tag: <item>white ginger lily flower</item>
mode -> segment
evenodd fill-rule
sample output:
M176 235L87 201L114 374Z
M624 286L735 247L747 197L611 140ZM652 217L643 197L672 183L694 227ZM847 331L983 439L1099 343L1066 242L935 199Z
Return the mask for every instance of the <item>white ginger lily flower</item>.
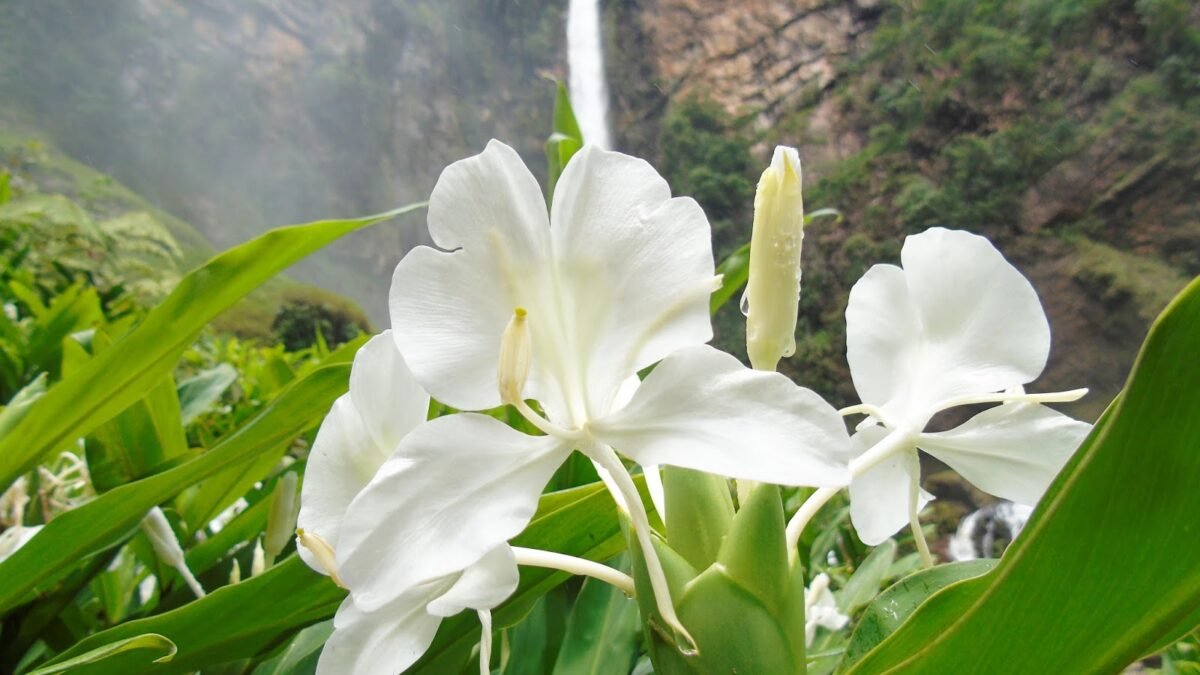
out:
M819 626L832 631L840 630L845 627L850 618L840 612L830 588L830 579L826 573L819 573L805 590L805 630L806 646L811 646Z
M301 494L301 506L297 518L298 554L316 572L331 576L338 585L345 586L338 573L335 554L349 505L368 484L405 436L427 418L430 398L413 377L396 348L390 330L372 337L356 354L352 367L348 392L337 399L320 427L308 458Z
M864 543L876 545L910 523L926 562L930 560L916 515L931 497L919 489L918 447L941 460L985 492L1022 504L1034 505L1092 427L1039 404L1078 400L1087 389L1048 394L1025 394L1021 386L1035 379L1045 367L1050 347L1050 326L1033 286L986 238L964 232L934 228L906 239L901 255L902 267L875 264L852 289L847 310L847 355L853 381L864 404L843 410L871 415L852 440L857 457L851 463L851 519ZM925 427L934 415L953 406L1002 402L948 431L927 434Z
M660 610L668 622L675 620L662 573L649 542L649 523L631 479L613 448L643 465L672 464L740 478L795 485L845 485L848 436L835 411L818 396L777 374L749 371L734 358L704 344L712 335L707 299L716 286L708 222L699 206L689 198L672 198L666 182L643 160L586 146L570 162L558 181L549 218L539 186L512 148L492 140L482 154L454 163L443 172L431 196L428 216L431 238L440 249L416 247L397 265L390 300L395 339L415 377L440 401L463 410L480 410L510 402L547 435L526 436L491 417L468 413L439 418L415 430L352 506L338 546L339 573L355 590L358 606L369 613L391 601L396 590L461 569L520 532L531 518L545 483L574 448L595 461L619 505L628 510L644 547ZM426 554L410 565L378 565L414 549ZM640 386L637 371L661 362ZM534 411L524 398L538 400L548 417ZM676 620L673 627L690 641Z

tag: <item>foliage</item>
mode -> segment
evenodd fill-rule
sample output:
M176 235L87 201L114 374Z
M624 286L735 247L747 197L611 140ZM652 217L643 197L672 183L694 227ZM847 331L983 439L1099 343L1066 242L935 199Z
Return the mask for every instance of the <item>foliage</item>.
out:
M361 334L371 332L370 322L360 308L338 295L316 289L297 289L286 291L281 305L272 323L272 333L287 351L296 351L323 341L331 348L335 348Z

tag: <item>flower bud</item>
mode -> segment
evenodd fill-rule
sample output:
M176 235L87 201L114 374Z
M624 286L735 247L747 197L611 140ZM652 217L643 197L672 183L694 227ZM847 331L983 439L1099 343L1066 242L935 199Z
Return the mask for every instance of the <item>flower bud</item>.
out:
M501 401L507 404L515 404L523 400L522 391L530 368L530 339L526 321L527 311L521 307L516 307L510 321L502 334L497 377Z
M763 173L757 187L751 244L748 282L743 301L743 309L747 317L747 350L753 367L760 370L775 370L779 359L794 354L801 270L800 266L804 219L802 192L802 176L799 155L795 149L778 145L770 165Z
M299 509L299 501L297 497L297 473L289 470L279 479L272 494L268 515L266 532L264 538L264 547L268 567L282 551L292 536L295 527Z
M188 586L197 597L204 597L205 592L188 567L185 560L184 553L172 528L161 508L156 506L149 511L140 524L141 529L146 535L155 553L162 562L178 571Z

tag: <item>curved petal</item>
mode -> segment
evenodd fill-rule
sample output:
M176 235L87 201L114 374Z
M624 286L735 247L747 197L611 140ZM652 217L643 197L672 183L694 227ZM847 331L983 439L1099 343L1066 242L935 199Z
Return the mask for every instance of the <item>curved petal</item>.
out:
M441 175L430 199L429 226L434 242L451 253L418 246L397 264L388 301L395 340L415 378L438 399L459 409L483 409L500 405L496 376L501 335L516 306L530 304L529 290L541 288L549 254L549 228L545 205L536 181L514 150L493 140L481 154L452 164Z
M976 486L988 493L1024 505L1034 506L1058 473L1091 430L1091 425L1071 418L1045 406L1031 403L1010 403L988 409L955 428L945 432L924 434L920 437L919 446L951 467Z
M368 341L355 356L350 378L349 392L354 406L362 417L364 427L379 448L384 449L384 459L399 443L404 436L427 418L430 397L414 378L397 349L390 330L385 330Z
M449 590L429 603L427 608L429 613L436 616L449 617L465 609L491 609L507 599L517 588L519 581L519 573L512 548L507 544L502 544L486 554L477 562L464 571Z
M425 606L433 589L421 587L399 597L387 605L372 612L365 611L355 603L353 595L345 599L334 617L334 631L324 645L317 666L317 675L342 675L349 673L368 675L394 675L403 671L417 661L430 646L443 617L427 613ZM449 583L443 582L439 587L445 587Z
M523 529L534 514L539 496L549 479L571 450L556 438L527 436L492 418L475 414L457 414L429 421L411 432L348 509L337 551L339 573L356 594L358 605L370 611L390 601L396 594L419 583L464 570Z
M345 394L337 399L320 427L309 455L301 491L301 506L297 520L297 528L319 535L331 546L336 547L347 508L369 482L388 457L388 450L377 446L364 426L361 417L352 402L350 394ZM315 571L324 574L329 573L306 547L298 545L297 550L303 560Z
M894 271L866 276L852 292L847 312L848 354L856 387L865 402L883 406L899 416L918 413L946 398L966 394L997 391L1034 380L1044 367L1050 347L1049 324L1032 284L985 238L965 232L933 228L906 239L901 255L910 306L903 303ZM918 331L913 344L912 319L899 314L913 311ZM900 346L901 351L890 353L877 350ZM896 336L886 335L886 330L899 330ZM896 300L894 307L885 305L889 298Z
M369 482L404 436L427 417L429 397L415 381L397 350L389 330L370 339L355 355L350 378L349 393L339 398L322 424L310 453L301 495L301 509L296 523L299 528L317 535L335 549L340 535L341 522L350 503ZM306 547L298 546L300 555L309 566L321 573L328 573Z
M681 349L664 359L643 382L627 407L588 426L593 435L643 465L668 464L707 471L728 477L788 485L839 486L848 483L849 439L842 419L832 407L812 391L798 387L781 374L746 369L736 358L706 345Z
M585 374L590 418L601 416L614 409L614 396L624 380L680 347L705 343L713 336L707 298L716 287L710 227L702 209L690 198L672 198L667 183L646 161L588 146L574 156L556 186L551 215L551 233L558 277L567 299L562 320L575 334L587 366Z
M873 265L851 289L846 312L847 358L853 382L860 399L865 403L881 407L892 402L888 412L899 417L906 416L904 396L918 379L915 371L921 367L922 339L920 320L908 289L904 271L893 265Z
M909 524L909 496L914 482L919 476L920 467L915 449L897 452L851 481L849 489L851 520L861 540L868 545L878 545ZM851 441L859 455L888 435L887 429L877 426L867 428L855 434ZM921 489L918 499L918 512L933 498Z

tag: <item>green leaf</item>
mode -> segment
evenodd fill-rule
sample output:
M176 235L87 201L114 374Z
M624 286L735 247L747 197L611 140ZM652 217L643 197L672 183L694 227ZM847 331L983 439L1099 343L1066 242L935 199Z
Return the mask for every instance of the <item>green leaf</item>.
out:
M870 602L878 593L881 585L888 575L894 560L897 546L894 540L889 539L875 547L837 594L837 603L841 612L848 615Z
M51 662L55 664L131 636L152 631L164 636L179 646L178 652L170 663L152 666L137 659L120 655L76 672L97 673L181 673L256 655L301 628L330 617L345 596L345 592L327 579L311 571L298 556L293 555L264 573L231 586L219 588L202 598L163 614L127 622L83 639Z
M996 566L997 560L976 560L941 565L914 573L891 586L873 600L858 621L847 648L842 668L849 667L897 629L931 594L953 583L985 574Z
M911 618L850 671L856 673L901 672L1116 672L1151 649L1195 612L1200 602L1200 536L1194 536L1200 507L1200 369L1195 346L1200 343L1200 281L1198 277L1170 304L1151 329L1124 390L1050 488L1024 530L990 574L950 586L933 595Z
M184 277L172 293L145 318L137 328L54 386L11 432L0 438L0 489L9 485L20 475L34 468L45 456L87 434L142 397L173 369L179 356L211 319L291 264L345 234L423 206L416 204L362 219L325 221L276 229L242 245L226 251Z
M181 410L182 425L187 425L198 416L206 412L219 400L221 396L237 379L239 373L228 363L221 363L215 367L202 372L180 384L177 392Z
M319 422L337 397L347 390L350 366L344 364L322 367L292 384L257 415L216 446L199 457L175 468L114 489L78 508L63 513L49 522L38 535L0 564L0 613L6 612L24 600L29 593L49 590L54 582L81 560L120 543L134 531L149 509L165 501L193 483L276 448Z
M583 584L567 622L566 631L553 671L553 675L628 675L637 656L640 625L637 602L618 589L595 579L587 579ZM617 568L627 568L629 564L618 562Z
M45 392L48 374L42 373L30 383L18 391L8 403L0 412L0 436L7 434Z
M57 673L78 672L86 666L92 665L121 654L129 655L129 652L151 650L151 654L138 654L127 662L134 663L144 663L148 660L153 663L165 663L171 661L177 651L176 645L164 636L153 633L149 633L107 644L67 660L29 672L27 675L52 675Z
M322 647L333 631L333 620L327 620L305 628L294 636L280 654L262 663L253 671L253 675L309 675L314 672Z
M168 462L185 454L188 449L181 422L179 403L173 379L168 374L141 399L96 429L88 436L86 444L86 457L93 485L98 492L104 492L155 472Z
M545 144L545 152L547 157L548 171L547 198L552 197L554 189L560 175L573 155L582 148L584 141L581 131L575 118L565 85L560 80L556 85L556 92L553 115L553 129Z

